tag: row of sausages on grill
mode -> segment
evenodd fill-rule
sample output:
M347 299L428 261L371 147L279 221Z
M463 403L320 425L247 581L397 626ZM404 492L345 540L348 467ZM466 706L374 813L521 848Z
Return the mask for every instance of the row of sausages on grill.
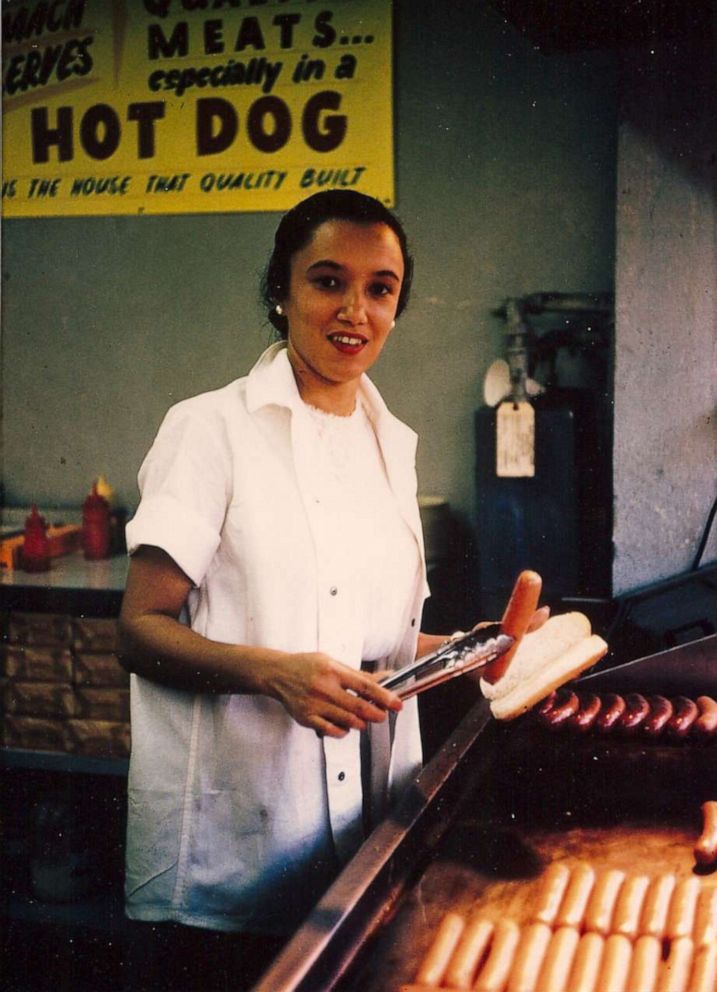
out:
M467 920L453 910L446 914L418 970L414 985L404 987L402 992L414 992L431 988L475 989L485 992L701 992L713 992L717 981L717 888L703 886L697 877L631 875L614 868L597 872L589 862L555 862L549 867L527 923L521 927L505 917L494 922L478 916Z
M717 700L704 694L695 700L682 695L670 698L663 695L645 695L635 692L624 694L577 691L570 688L562 688L551 693L534 709L540 723L553 729L564 728L578 731L615 732L656 738L663 736L678 740L688 737L710 741L717 733Z
M576 928L564 927L553 931L546 924L536 923L521 926L509 917L494 922L486 919L465 922L459 914L448 912L439 929L436 944L431 949L432 957L422 967L423 979L400 987L400 992L430 992L435 989L471 989L475 992L714 992L717 979L717 942L699 946L689 937L677 938L665 947L657 937L645 935L633 942L622 934L601 935L594 932L580 933ZM467 961L474 959L477 951L477 969ZM443 962L449 954L449 962L444 971ZM439 974L437 981L425 981Z

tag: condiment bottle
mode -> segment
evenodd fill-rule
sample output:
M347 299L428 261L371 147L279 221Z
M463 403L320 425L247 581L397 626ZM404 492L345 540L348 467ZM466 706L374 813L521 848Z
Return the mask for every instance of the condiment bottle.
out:
M33 503L30 514L25 521L24 541L21 556L21 565L24 570L30 572L41 572L50 569L49 540L47 534L47 523L38 511L37 506Z
M108 557L110 546L110 516L109 505L106 499L97 492L97 486L95 482L90 494L86 498L83 505L82 530L82 543L85 558L89 560L98 560Z
M123 554L126 550L124 532L126 517L125 511L116 505L115 492L104 475L99 475L96 481L96 487L98 494L106 499L109 506L110 524L110 554Z

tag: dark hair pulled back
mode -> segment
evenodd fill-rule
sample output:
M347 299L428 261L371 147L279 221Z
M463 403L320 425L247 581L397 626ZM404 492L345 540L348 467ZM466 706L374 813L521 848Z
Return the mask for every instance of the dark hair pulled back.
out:
M285 339L288 333L287 317L276 313L276 304L285 301L289 292L291 259L295 253L307 245L318 227L325 222L336 220L347 221L364 225L385 224L397 235L404 262L404 274L395 316L399 317L408 303L413 271L413 262L408 249L406 234L398 218L377 199L353 190L333 189L317 193L300 202L285 214L280 222L275 234L273 251L263 277L261 289L263 302L267 309L268 319Z

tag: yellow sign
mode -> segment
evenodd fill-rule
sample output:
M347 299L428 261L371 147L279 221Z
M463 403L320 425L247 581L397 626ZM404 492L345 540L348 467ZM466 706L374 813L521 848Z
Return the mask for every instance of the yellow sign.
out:
M391 0L63 0L3 2L3 213L9 217L285 210L304 197L323 188L346 186L394 204L391 37Z

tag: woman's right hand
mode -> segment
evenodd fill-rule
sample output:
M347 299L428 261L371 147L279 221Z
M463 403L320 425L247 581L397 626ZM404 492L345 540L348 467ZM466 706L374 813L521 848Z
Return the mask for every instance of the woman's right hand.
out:
M177 621L192 584L170 556L160 549L143 545L131 558L129 575L120 618L121 654L124 666L141 676L175 688L193 692L228 693L263 693L277 699L298 723L327 736L342 737L351 729L365 730L367 723L384 721L387 710L399 711L402 706L399 697L378 685L379 674L370 674L355 670L322 653L290 653L273 649L211 641Z
M401 700L393 693L381 687L377 681L378 675L373 675L350 668L324 653L309 652L289 654L272 660L266 673L267 693L277 699L300 725L313 729L321 736L342 737L351 729L364 730L369 722L383 722L388 710L399 712L402 707Z

